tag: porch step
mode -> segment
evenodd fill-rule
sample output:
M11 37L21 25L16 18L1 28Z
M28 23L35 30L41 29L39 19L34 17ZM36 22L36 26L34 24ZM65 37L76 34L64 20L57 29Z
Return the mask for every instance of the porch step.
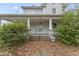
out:
M31 40L35 41L36 40L41 40L46 41L50 40L48 36L31 36Z

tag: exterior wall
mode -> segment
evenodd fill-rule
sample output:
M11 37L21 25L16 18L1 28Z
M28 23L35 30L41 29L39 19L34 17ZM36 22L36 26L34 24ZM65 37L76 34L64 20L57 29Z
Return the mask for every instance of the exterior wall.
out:
M51 14L56 15L52 13L52 9L55 8L56 10L56 14L59 15L63 14L63 11L62 4L57 4L59 3L55 4L47 4L47 7L45 8L43 8L43 14Z
M24 9L23 11L25 12L23 13L28 15L31 14L29 15L36 14L41 14L41 9Z
M39 25L39 20L38 22L34 22L32 23L31 21L31 33L34 35L38 35L36 36L41 35L48 35L49 30L49 26L48 21L46 22L43 21L41 25ZM40 33L39 31L40 29Z
M30 15L35 14L45 14L52 15L53 13L52 14L52 9L55 8L56 10L56 14L59 15L63 14L63 7L62 9L63 4L55 3L56 4L51 3L47 3L49 4L46 4L46 7L42 7L42 9L22 9L24 10L24 14L29 14L27 15L32 14Z

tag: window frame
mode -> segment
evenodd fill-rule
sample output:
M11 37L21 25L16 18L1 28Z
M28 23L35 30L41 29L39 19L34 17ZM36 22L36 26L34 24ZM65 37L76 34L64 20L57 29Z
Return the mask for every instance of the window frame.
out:
M56 8L52 8L52 14L56 14Z

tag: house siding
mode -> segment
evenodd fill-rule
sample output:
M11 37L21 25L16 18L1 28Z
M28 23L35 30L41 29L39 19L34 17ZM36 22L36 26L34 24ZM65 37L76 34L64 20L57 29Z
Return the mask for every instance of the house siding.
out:
M33 15L34 13L34 15L39 14L45 14L52 15L56 15L52 13L52 9L55 8L56 10L56 14L59 15L63 14L64 12L63 11L63 7L62 9L63 4L58 3L54 4L50 3L48 3L47 2L46 7L42 7L42 9L27 9L29 8L23 9L24 13L25 14L29 15L29 14Z

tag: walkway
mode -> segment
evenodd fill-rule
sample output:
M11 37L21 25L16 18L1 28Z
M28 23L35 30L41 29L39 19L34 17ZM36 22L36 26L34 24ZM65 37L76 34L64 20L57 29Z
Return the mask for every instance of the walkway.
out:
M64 44L59 41L52 42L48 41L30 41L30 42L25 44L25 45L20 48L17 49L17 55L19 55L24 56L22 55L27 56L68 56L66 55L70 56L72 55L73 56L79 56L79 46L72 46L66 45Z
M23 55L36 56L48 56L49 55L49 51L51 48L51 42L49 41L32 41L28 43L23 46L24 47L18 48L17 53L17 55Z

